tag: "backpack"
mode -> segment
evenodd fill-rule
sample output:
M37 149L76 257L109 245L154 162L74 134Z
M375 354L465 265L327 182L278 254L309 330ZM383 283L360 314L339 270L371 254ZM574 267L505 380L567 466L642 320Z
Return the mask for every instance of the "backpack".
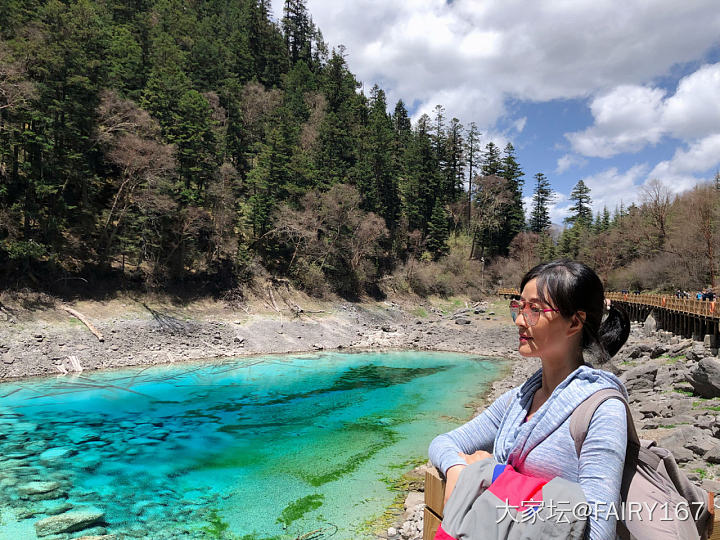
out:
M619 399L624 403L627 416L628 440L621 489L622 508L618 509L617 534L624 540L707 540L712 533L714 513L713 495L693 484L679 468L671 452L664 448L658 447L654 441L639 440L627 401L621 393L613 388L595 392L576 408L571 417L570 430L579 457L593 415L599 405L608 399Z

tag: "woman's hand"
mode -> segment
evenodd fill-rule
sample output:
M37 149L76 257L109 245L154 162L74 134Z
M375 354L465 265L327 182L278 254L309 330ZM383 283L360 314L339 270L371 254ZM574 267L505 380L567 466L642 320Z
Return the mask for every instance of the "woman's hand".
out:
M460 457L464 459L468 465L473 463L487 458L493 455L483 450L479 450L470 455L459 452Z
M465 465L456 465L447 470L446 475L446 484L444 501L447 502L456 484L461 473L465 469ZM492 456L493 455L483 450L479 450L470 455L459 452L458 454L468 465L470 464Z
M454 465L446 471L446 485L445 490L444 503L446 504L456 484L461 473L466 467L465 465Z

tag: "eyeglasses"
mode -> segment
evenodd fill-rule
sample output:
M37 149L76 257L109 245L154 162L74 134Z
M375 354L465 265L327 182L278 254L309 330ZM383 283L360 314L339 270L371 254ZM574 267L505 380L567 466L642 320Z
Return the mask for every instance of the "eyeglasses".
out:
M539 319L541 313L546 312L559 312L559 310L551 308L545 309L540 308L533 304L527 302L512 300L510 303L510 312L514 323L521 312L526 322L530 326L535 326Z

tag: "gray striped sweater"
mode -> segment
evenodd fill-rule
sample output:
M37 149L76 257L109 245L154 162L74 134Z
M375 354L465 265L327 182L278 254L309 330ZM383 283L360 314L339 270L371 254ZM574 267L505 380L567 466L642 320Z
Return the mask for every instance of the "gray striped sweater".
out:
M604 388L616 388L627 396L621 381L610 373L583 365L570 374L553 392L546 402L524 423L535 392L541 385L542 370L538 370L521 386L506 392L474 419L452 431L434 438L428 451L432 463L444 473L452 466L466 463L458 456L458 452L470 454L478 450L491 451L498 462L511 464L518 472L550 480L557 476L580 483L590 507L595 509L588 519L586 537L592 540L611 540L616 538L616 518L610 508L614 507L620 514L620 486L627 441L626 415L624 405L619 400L608 400L599 407L593 417L579 459L569 429L570 415L577 406L592 393Z

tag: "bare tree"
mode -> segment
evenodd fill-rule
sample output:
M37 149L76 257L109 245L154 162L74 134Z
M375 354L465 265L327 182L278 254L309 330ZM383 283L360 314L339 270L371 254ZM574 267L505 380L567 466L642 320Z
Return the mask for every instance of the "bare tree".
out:
M483 238L499 230L502 223L502 217L499 209L512 201L507 179L494 175L476 177L473 187L473 206L471 216L472 244L470 259L484 257L486 245L482 245Z
M672 207L672 203L669 189L664 183L657 179L650 179L641 189L641 195L642 209L650 227L646 231L646 238L652 250L660 250L664 249L668 231L668 223Z
M21 107L36 96L36 91L34 86L26 77L26 71L23 65L19 62L12 59L6 45L0 41L0 110L7 109L16 109Z

